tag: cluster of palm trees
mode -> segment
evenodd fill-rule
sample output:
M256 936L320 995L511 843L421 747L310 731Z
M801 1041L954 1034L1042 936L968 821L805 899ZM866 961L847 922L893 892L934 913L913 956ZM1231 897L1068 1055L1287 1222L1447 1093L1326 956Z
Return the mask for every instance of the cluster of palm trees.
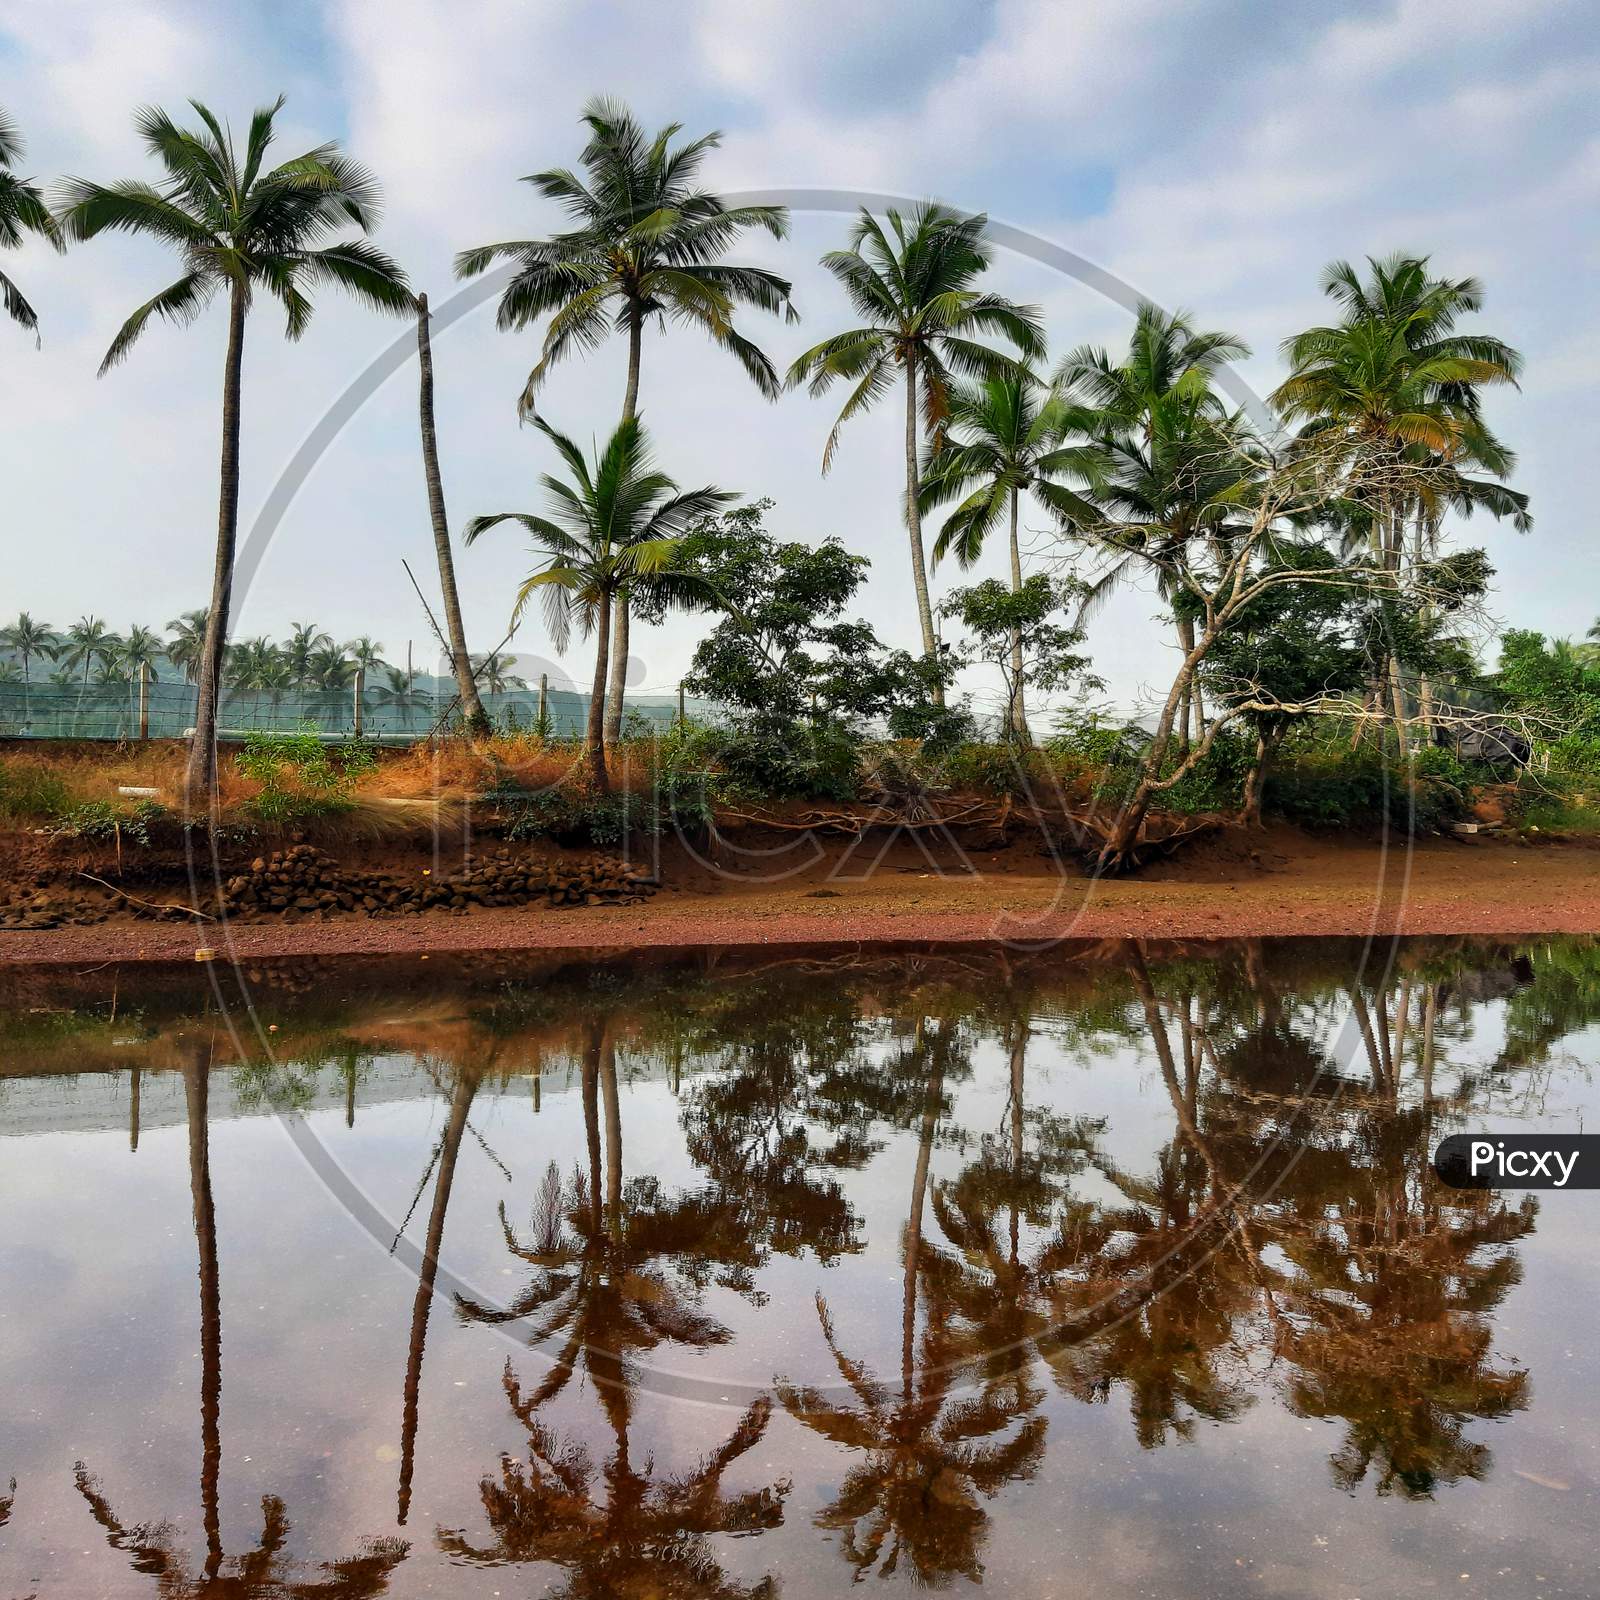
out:
M448 701L423 683L420 670L386 662L383 643L364 635L341 644L316 622L294 623L288 637L277 642L265 637L234 641L225 654L223 683L235 702L252 695L258 712L264 699L276 714L285 700L297 700L302 711L341 710L349 705L359 680L366 703L393 711L404 728L445 708ZM122 692L138 682L196 684L203 660L206 614L196 609L168 623L165 635L138 623L118 634L99 616L86 615L60 631L25 611L0 631L0 649L12 657L0 660L0 683L30 684L39 682L84 693ZM502 695L527 688L526 680L509 670L514 658L497 652L470 658L473 681L485 695ZM42 679L36 675L45 663L52 663Z
M459 254L459 277L507 269L497 320L509 332L542 326L541 346L517 405L542 430L566 472L544 476L548 512L500 512L471 519L466 542L507 521L531 535L537 564L517 595L516 615L538 592L558 649L574 625L597 642L587 740L595 783L606 784L605 748L620 732L631 619L638 606L715 606L717 597L676 567L679 539L732 495L711 486L685 492L654 463L639 412L645 331L671 323L699 328L733 358L768 401L788 387L848 391L821 458L828 471L844 424L899 388L905 408L903 516L923 653L940 653L922 518L948 507L931 554L972 564L996 529L1006 529L1012 589L1022 587L1022 508L1042 510L1048 532L1090 548L1095 595L1141 570L1174 602L1188 558L1227 551L1239 509L1276 453L1344 439L1382 456L1433 468L1416 488L1328 506L1353 547L1367 548L1396 583L1439 556L1445 514L1481 511L1527 526L1527 499L1505 486L1514 458L1483 421L1481 392L1516 379L1521 360L1504 341L1457 326L1483 299L1477 282L1434 277L1424 256L1331 266L1324 285L1340 316L1284 342L1290 375L1273 397L1295 438L1269 441L1221 393L1219 373L1249 350L1235 335L1198 329L1188 315L1142 306L1125 356L1078 348L1049 369L1042 313L987 289L986 219L933 204L858 216L846 246L822 257L849 300L857 322L802 351L784 374L735 324L745 307L796 321L790 281L773 271L727 259L744 234L787 235L784 207L733 204L696 181L718 134L684 140L676 123L650 135L624 106L596 99L585 109L580 171L552 167L524 180L564 209L571 225L549 237L495 242ZM59 245L117 230L161 239L181 258L182 275L138 308L110 344L102 372L124 358L154 317L186 324L220 294L229 308L218 531L211 597L192 673L199 699L188 777L191 791L212 786L216 699L224 685L238 504L241 360L248 312L265 296L281 305L291 339L305 332L315 288L340 287L378 310L419 316L423 450L453 666L469 721L481 716L466 650L432 423L432 365L426 309L398 264L366 241L379 207L374 179L331 143L274 166L267 161L281 100L256 112L242 142L202 104L193 130L150 108L137 126L164 174L162 183L65 181L54 210L10 170L22 145L0 118L0 246L31 230ZM617 334L627 341L626 379L616 431L589 457L536 410L553 368ZM1427 718L1429 683L1407 683L1393 655L1370 689L1403 728L1414 698ZM1009 729L1027 736L1020 635L1013 636ZM1187 745L1206 725L1197 689L1184 688L1181 737ZM1190 677L1200 645L1175 604L1176 639ZM32 328L34 311L7 280L0 280L12 317Z

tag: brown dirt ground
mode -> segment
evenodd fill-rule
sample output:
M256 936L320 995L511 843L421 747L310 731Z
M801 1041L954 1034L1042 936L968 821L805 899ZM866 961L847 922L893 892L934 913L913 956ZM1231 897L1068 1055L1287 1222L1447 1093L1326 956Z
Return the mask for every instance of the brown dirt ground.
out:
M717 866L680 857L663 863L664 890L646 904L611 907L474 911L467 915L240 926L223 931L143 923L0 933L0 963L191 960L201 945L240 957L518 950L605 954L660 947L950 944L1117 938L1181 939L1310 935L1600 933L1600 850L1581 845L1478 838L1378 844L1311 837L1283 827L1214 840L1130 879L1093 882L1026 845L970 856L970 872L937 865L913 842L832 851L822 860L806 845L781 854L789 840L747 841L741 855L724 850Z

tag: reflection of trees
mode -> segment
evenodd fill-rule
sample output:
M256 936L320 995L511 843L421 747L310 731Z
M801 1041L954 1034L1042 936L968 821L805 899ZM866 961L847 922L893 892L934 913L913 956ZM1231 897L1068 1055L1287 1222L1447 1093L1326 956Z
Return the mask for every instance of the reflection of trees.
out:
M201 1363L201 1501L206 1550L197 1570L178 1542L180 1532L170 1520L128 1525L117 1516L96 1480L81 1461L76 1465L75 1482L95 1521L105 1530L110 1546L128 1555L134 1571L153 1578L162 1600L229 1600L233 1597L287 1596L336 1600L373 1600L387 1591L389 1577L410 1548L400 1539L369 1540L357 1554L317 1566L314 1577L296 1576L297 1564L285 1553L290 1526L282 1500L272 1494L262 1498L262 1529L252 1550L229 1557L222 1544L220 1509L222 1346L220 1283L216 1218L211 1185L208 1119L212 1052L207 1042L190 1048L184 1070L192 1208L199 1260Z
M826 1302L818 1295L817 1309L825 1341L851 1398L839 1401L814 1387L779 1383L780 1398L791 1415L822 1437L860 1455L815 1523L840 1535L842 1553L860 1577L875 1568L886 1576L905 1563L913 1580L933 1584L959 1574L978 1581L989 1521L978 1497L991 1497L1007 1483L1033 1477L1043 1457L1045 1420L1033 1414L1044 1395L1029 1380L1023 1350L1017 1349L973 1386L969 1364L975 1344L956 1316L954 1299L942 1287L953 1275L923 1257L923 1228L931 1158L940 1118L947 1113L946 1082L969 1068L960 1029L950 1022L918 1023L910 1046L871 1083L857 1080L870 1099L904 1127L912 1107L919 1136L903 1250L902 1371L897 1393L841 1349ZM916 1334L919 1287L925 1308L921 1335Z
M748 1586L724 1575L708 1542L711 1535L755 1535L781 1524L786 1485L730 1493L721 1484L725 1471L762 1440L770 1417L771 1403L763 1397L750 1406L728 1438L687 1472L673 1477L656 1477L649 1462L641 1469L631 1459L625 1420L615 1429L613 1453L600 1471L586 1449L565 1439L539 1419L541 1392L525 1396L508 1362L503 1380L511 1408L528 1432L527 1462L503 1454L498 1478L486 1475L479 1488L494 1542L478 1546L457 1531L440 1531L438 1545L450 1556L475 1563L548 1562L566 1569L568 1582L556 1593L571 1600L601 1600L650 1595L665 1600L758 1600L778 1592L770 1576Z
M520 1237L500 1208L506 1248L534 1269L521 1294L501 1309L458 1296L458 1313L466 1322L503 1323L531 1319L531 1344L558 1346L549 1372L526 1394L507 1364L504 1381L510 1406L529 1434L528 1461L502 1456L500 1476L483 1478L479 1489L495 1542L481 1547L457 1531L440 1531L439 1546L460 1559L489 1562L548 1560L568 1569L565 1595L578 1598L655 1594L674 1600L741 1600L776 1593L770 1578L748 1587L725 1577L705 1540L714 1533L758 1533L781 1522L786 1484L730 1496L721 1489L723 1473L763 1438L772 1408L766 1398L753 1403L727 1440L686 1475L658 1478L651 1462L636 1466L631 1451L639 1357L666 1344L701 1350L728 1342L730 1331L699 1304L711 1278L748 1294L754 1247L741 1231L739 1206L710 1190L668 1197L655 1177L625 1178L616 1052L611 1023L600 1013L589 1019L580 1070L587 1162L565 1184L554 1161L547 1169L526 1235ZM605 1469L597 1471L588 1452L547 1426L539 1413L581 1373L590 1380L613 1436Z

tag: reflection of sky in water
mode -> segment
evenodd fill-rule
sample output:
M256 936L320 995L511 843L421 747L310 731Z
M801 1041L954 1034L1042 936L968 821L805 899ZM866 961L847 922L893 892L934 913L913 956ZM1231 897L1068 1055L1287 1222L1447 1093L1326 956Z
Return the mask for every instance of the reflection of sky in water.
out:
M1543 1195L1532 1233L1474 1258L1513 1255L1522 1277L1489 1311L1488 1367L1531 1374L1529 1403L1496 1420L1468 1417L1461 1431L1494 1453L1484 1478L1436 1483L1430 1499L1374 1494L1375 1470L1347 1493L1333 1479L1348 1420L1295 1414L1293 1364L1259 1296L1234 1310L1232 1335L1210 1350L1213 1372L1238 1398L1229 1421L1175 1409L1189 1436L1141 1449L1123 1382L1086 1404L1034 1363L1029 1413L1043 1419L1043 1456L980 1493L938 1474L923 1485L934 1520L988 1519L975 1547L985 1583L1004 1595L1274 1594L1334 1597L1440 1587L1462 1595L1584 1594L1600 1475L1591 1333L1600 1307L1595 1195ZM316 1564L355 1554L365 1538L403 1534L413 1545L382 1591L391 1595L557 1593L567 1578L548 1562L510 1570L450 1560L434 1543L439 1529L491 1546L479 1481L529 1449L501 1383L506 1361L528 1390L549 1372L551 1359L435 1300L427 1333L412 1505L406 1529L395 1528L402 1394L416 1281L340 1211L270 1114L240 1106L223 1068L213 1074L210 1159L222 1287L221 1535L230 1554L255 1544L265 1495L284 1501L299 1582L329 1582ZM11 1523L0 1532L0 1596L155 1594L90 1519L72 1474L83 1460L124 1523L171 1521L177 1547L201 1554L199 1292L181 1075L142 1071L140 1147L129 1151L127 1071L64 1076L70 1045L0 1091L0 1486L19 1480ZM901 1381L904 1237L922 1131L920 1090L891 1118L863 1122L870 1151L857 1169L835 1172L855 1217L859 1248L823 1265L811 1250L765 1256L743 1291L711 1283L695 1304L728 1338L698 1351L666 1341L637 1366L729 1389L730 1405L662 1396L645 1376L634 1392L627 1444L634 1469L670 1479L728 1438L748 1396L775 1379L840 1388L814 1301L824 1295L839 1347L895 1394ZM1096 1160L1058 1188L1091 1209L1128 1206L1116 1179L1141 1185L1147 1211L1175 1125L1174 1107L1136 999L1089 1014L1043 984L1016 992L1035 1014L1025 1060L1024 1149L1038 1149L1048 1115L1094 1124ZM582 1076L569 1029L538 1082L520 1068L482 1082L461 1144L445 1230L444 1265L487 1303L512 1300L537 1270L507 1253L497 1209L524 1238L549 1162L567 1179L587 1161ZM1415 1098L1424 982L1440 983L1433 1087L1441 1101L1470 1083L1473 1127L1593 1127L1595 1030L1584 1010L1451 987L1462 956L1441 956L1415 983L1399 1101ZM309 1120L320 1140L373 1202L421 1243L433 1195L430 1159L446 1128L455 1066L391 1045L368 1051L349 1127L338 1066L317 1067ZM860 1457L778 1409L761 1438L727 1468L725 1495L793 1481L780 1524L750 1538L715 1532L704 1543L727 1588L661 1588L660 1593L744 1594L770 1573L791 1598L850 1593L839 1528L814 1525ZM707 1186L685 1136L700 1096L741 1068L739 1027L703 1034L684 1055L676 1092L661 1051L621 1008L616 1041L624 1176L654 1178L667 1198ZM988 1148L1010 1159L1010 1034L993 991L944 1003L944 1025L960 1035L931 1149L922 1249L957 1260L934 1209ZM904 1071L913 1018L938 1012L888 975L863 1010L861 1066L868 1078ZM1150 976L1176 1045L1179 997L1187 990L1217 1049L1249 1032L1259 997L1156 966ZM1297 965L1272 996L1289 1028L1326 1042L1350 1015L1336 965L1315 979ZM538 1415L591 1452L600 1498L614 1438L583 1372ZM1219 1080L1216 1057L1197 1054L1201 1132L1224 1143L1224 1122L1261 1085ZM1551 1015L1540 1062L1498 1071L1516 1006ZM1280 1285L1293 1278L1305 1238L1262 1224L1258 1268ZM815 977L771 992L764 1033L782 1059L787 1015L815 1002ZM1378 1138L1382 1115L1347 1108L1333 1145ZM1020 1223L1023 1257L1047 1247L1055 1225ZM1417 1206L1420 1167L1414 1149L1396 1156ZM816 1151L836 1137L816 1115L802 1120ZM1281 1325L1304 1329L1304 1307L1282 1293ZM918 1338L927 1331L931 1288L919 1293Z

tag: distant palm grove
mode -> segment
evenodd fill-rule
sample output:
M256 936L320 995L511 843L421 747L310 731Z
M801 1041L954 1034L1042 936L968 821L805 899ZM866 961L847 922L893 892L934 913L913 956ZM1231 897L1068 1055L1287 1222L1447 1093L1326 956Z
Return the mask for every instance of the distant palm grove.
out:
M771 785L817 789L839 746L888 735L934 753L981 736L1025 751L1081 730L1098 685L1082 643L1097 606L1120 582L1143 581L1168 614L1174 675L1151 716L1117 735L1135 743L1132 828L1150 806L1237 746L1249 809L1274 748L1311 727L1411 763L1473 717L1549 714L1551 693L1517 695L1480 661L1480 604L1493 573L1485 552L1452 545L1452 524L1479 515L1527 530L1527 498L1508 485L1515 457L1484 420L1483 396L1519 380L1517 350L1472 322L1484 290L1407 252L1326 269L1327 322L1286 336L1270 434L1227 399L1220 377L1247 346L1181 312L1141 306L1125 351L1078 346L1052 358L1044 314L996 289L985 219L929 203L861 215L822 264L844 290L852 321L811 341L783 372L750 333L751 319L799 320L789 280L739 257L747 236L787 237L784 207L734 204L699 184L718 135L646 130L618 103L591 101L576 167L550 166L524 180L566 214L563 231L462 249L458 276L501 270L498 327L531 343L527 383L506 398L507 445L547 455L535 505L477 509L452 533L435 431L427 299L369 238L379 213L376 180L331 142L281 161L273 146L280 101L255 112L241 135L197 101L183 120L149 108L136 117L157 181L63 178L50 195L20 173L23 138L0 116L0 246L33 234L62 250L126 232L169 247L177 275L138 304L108 343L102 374L126 359L153 321L183 327L216 303L229 326L221 389L218 523L208 602L162 626L18 615L0 633L0 720L25 733L32 688L119 695L135 684L192 685L191 795L214 787L219 708L342 705L357 678L408 727L491 733L484 697L519 688L500 649L470 653L453 571L462 547L512 527L532 546L532 567L502 616L472 623L495 640L535 602L557 651L577 632L594 650L578 771L603 793L623 721L630 629L674 609L707 619L688 682L751 750L767 750ZM446 675L425 681L368 637L339 642L309 621L282 639L231 639L245 334L270 299L292 340L307 333L317 293L335 289L418 326L420 456L438 567L437 608L425 601ZM890 506L906 531L915 648L894 650L850 614L865 562L836 543L781 542L757 487L684 486L655 458L643 415L673 361L646 333L709 338L759 405L798 387L841 399L833 430L816 442L825 474L861 413L893 404L904 417ZM558 427L562 370L615 336L627 353L614 433L587 453ZM1555 648L1524 634L1514 648L1537 654L1590 700L1600 691L1589 646ZM25 331L49 326L49 285L0 280L6 313ZM934 594L936 573L976 563L997 540L1006 577ZM990 673L992 716L981 730L954 684L970 666ZM1023 518L1053 541L1024 560Z

